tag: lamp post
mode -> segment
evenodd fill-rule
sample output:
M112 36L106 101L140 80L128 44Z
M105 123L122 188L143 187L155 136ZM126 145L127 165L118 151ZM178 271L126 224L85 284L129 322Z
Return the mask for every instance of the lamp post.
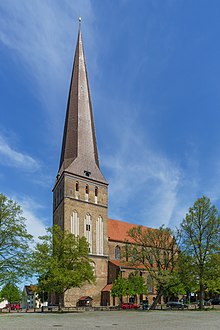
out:
M42 313L44 310L44 290L42 290Z

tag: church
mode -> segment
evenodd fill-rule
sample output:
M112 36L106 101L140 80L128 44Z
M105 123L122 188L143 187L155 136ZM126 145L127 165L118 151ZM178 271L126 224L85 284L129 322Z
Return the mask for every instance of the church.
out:
M134 267L123 252L126 248L126 244L131 244L131 240L128 236L128 230L135 226L126 222L108 218L108 183L100 169L91 99L84 52L81 29L79 28L78 37L76 47L71 79L67 105L62 145L59 168L55 184L53 190L53 224L57 224L64 230L69 231L75 235L85 236L89 244L91 262L93 267L96 278L96 284L86 284L80 288L74 288L67 291L63 298L63 302L66 307L79 305L80 301L87 297L91 297L93 306L101 306L118 305L118 300L112 298L110 293L113 281L120 275L127 278L130 272L139 271L146 279L146 283L148 284L149 300L153 300L154 292L153 283L144 269ZM143 299L142 296L137 299Z

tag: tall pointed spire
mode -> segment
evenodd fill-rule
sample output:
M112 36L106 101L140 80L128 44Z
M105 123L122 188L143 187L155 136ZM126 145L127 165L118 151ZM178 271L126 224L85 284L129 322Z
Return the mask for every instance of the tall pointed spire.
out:
M71 80L68 100L64 130L62 148L60 160L59 173L60 174L65 171L82 176L89 176L91 179L107 183L100 170L99 165L98 154L95 131L90 93L85 59L82 39L81 26L81 18L79 18L79 29Z

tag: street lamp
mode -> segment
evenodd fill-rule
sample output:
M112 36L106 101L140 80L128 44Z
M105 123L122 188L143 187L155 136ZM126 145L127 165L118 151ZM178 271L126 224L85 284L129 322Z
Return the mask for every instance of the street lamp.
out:
M42 313L44 310L44 290L42 290Z

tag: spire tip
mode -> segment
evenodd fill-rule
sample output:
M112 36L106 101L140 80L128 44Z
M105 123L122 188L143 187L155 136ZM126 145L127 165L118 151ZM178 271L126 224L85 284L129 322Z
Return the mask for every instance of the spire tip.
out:
M78 17L78 29L80 32L81 26L81 17Z
M81 26L81 17L78 17L79 26L79 30Z

